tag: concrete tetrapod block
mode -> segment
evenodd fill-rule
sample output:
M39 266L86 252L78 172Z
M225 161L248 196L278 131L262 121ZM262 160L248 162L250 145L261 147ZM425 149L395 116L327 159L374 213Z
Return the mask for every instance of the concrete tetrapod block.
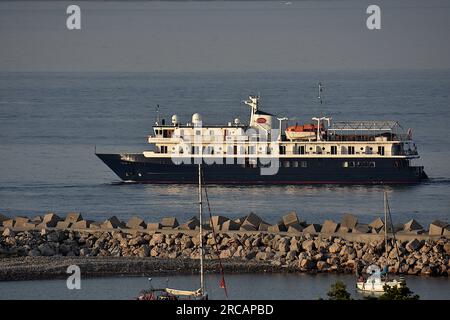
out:
M423 230L423 227L414 219L413 219L404 224L403 229L404 231L408 231Z
M56 227L57 222L61 221L62 219L57 215L53 213L48 213L44 215L42 223L43 227L48 227L53 228L51 227Z
M23 217L19 216L14 218L14 228L18 228L22 227L22 226L30 221L30 219L26 217Z
M258 228L258 231L268 231L268 229L271 225L265 222L264 222L260 223L260 224Z
M318 224L311 224L304 229L303 230L304 233L309 233L314 234L312 233L317 233L321 232L322 226Z
M147 226L144 220L136 216L134 216L130 218L126 224L126 227L130 229L145 229Z
M72 224L72 228L77 229L85 229L90 228L91 223L93 223L93 221L91 220L82 220L77 222L76 222Z
M302 232L305 228L304 226L298 223L296 224L292 224L288 226L287 232L292 233L298 233Z
M225 217L218 215L216 216L212 216L210 220L211 220L210 223L213 228L217 231L217 230L221 230L221 228L224 222L228 221L229 219Z
M267 231L271 233L287 232L287 229L283 222L281 221L273 225L269 226Z
M345 214L342 216L341 223L341 227L345 227L349 229L354 229L356 226L358 222L358 220L355 215L349 214Z
M124 226L124 225L116 216L112 216L103 222L100 226L102 229L106 229L123 228Z
M382 219L378 217L368 225L372 228L372 232L374 230L376 231L372 233L377 233L384 227L384 223Z
M248 221L246 219L240 227L240 230L245 231L256 231L257 229L257 227L256 227L251 223ZM259 224L258 222L258 226L259 228Z
M179 226L179 224L176 218L174 217L166 217L164 218L163 218L160 224L162 229L173 229Z
M438 220L434 220L429 226L429 235L432 236L437 236L442 235L444 234L444 230L449 224L445 222Z
M185 223L180 226L179 229L184 230L194 230L200 225L199 220L197 217L193 217Z
M282 221L285 226L288 227L292 225L304 225L305 223L305 221L301 221L299 220L296 212L294 211L291 212L287 214L282 217Z
M262 221L262 220L260 217L253 213L250 213L250 214L246 216L245 220L241 226L245 224L245 223L248 224L252 225L255 229L256 230L258 229L259 225Z
M147 230L151 231L155 231L161 229L162 227L160 223L148 223L147 226Z
M366 233L370 233L371 231L371 227L367 224L358 223L352 230L352 233L362 233L360 234Z
M329 220L325 220L322 226L321 233L335 233L339 227L339 224L334 222L335 221Z
M83 218L81 214L76 212L69 212L66 216L65 221L68 222L72 223L72 224L79 221L83 220Z
M227 220L229 221L224 222L222 226L222 231L226 231L239 230L241 225L232 220Z
M59 229L63 230L68 229L72 226L72 222L68 221L59 221L58 223L57 221L56 228Z

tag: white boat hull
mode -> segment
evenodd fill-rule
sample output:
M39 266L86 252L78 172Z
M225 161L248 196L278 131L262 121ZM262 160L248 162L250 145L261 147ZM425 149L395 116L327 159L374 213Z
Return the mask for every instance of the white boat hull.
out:
M393 288L396 287L400 287L400 282L396 280L390 281L372 281L368 280L370 281L361 282L357 282L357 289L361 291L368 292L384 292L384 286L387 285Z

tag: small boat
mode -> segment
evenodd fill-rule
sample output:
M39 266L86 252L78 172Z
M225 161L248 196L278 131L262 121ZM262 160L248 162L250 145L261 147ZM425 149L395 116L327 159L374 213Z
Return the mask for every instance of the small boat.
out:
M383 269L376 265L371 265L367 268L366 273L370 275L365 279L363 275L358 275L358 270L356 270L357 274L357 279L356 286L357 290L361 291L365 293L384 293L386 285L392 288L396 287L400 287L401 284L405 282L404 278L394 279L389 279L388 268L386 264ZM389 213L390 222L393 234L393 239L396 244L395 231L392 223L386 191L384 194L384 231L385 249L386 263L388 259L387 242L388 242L387 223L387 217ZM397 251L397 253L397 259L399 256Z
M285 130L286 138L292 141L301 140L313 140L317 139L317 126L314 124L308 124L300 125L296 124L295 126L290 126Z
M199 236L200 240L199 244L200 256L200 287L196 290L191 291L187 290L183 290L168 288L160 288L156 289L152 287L150 289L141 291L140 295L138 296L137 300L208 300L208 295L205 289L204 276L204 266L203 259L204 261L203 238L203 223L202 218L203 214L202 203L202 176L201 163L198 166L198 180L199 186L198 190L199 202ZM151 281L151 277L149 280Z

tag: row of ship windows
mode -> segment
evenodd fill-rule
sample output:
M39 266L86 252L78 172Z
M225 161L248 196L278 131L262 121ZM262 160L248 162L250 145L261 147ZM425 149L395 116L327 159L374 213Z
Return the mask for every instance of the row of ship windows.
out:
M203 153L213 155L214 153L214 148L210 146L206 146L208 147L203 147ZM232 147L228 147L228 154L238 154L238 146L234 146ZM347 149L347 154L355 154L355 147L350 145ZM305 146L300 146L298 149L298 154L310 154L305 151ZM191 150L191 154L199 154L199 147L193 146ZM256 152L255 147L249 146L247 154L255 154ZM168 146L160 146L160 153L168 153ZM378 146L378 154L383 155L385 154L384 146ZM337 146L331 146L331 154L336 156L337 152ZM279 153L282 154L286 154L286 146L280 146ZM180 154L184 153L183 147L178 150ZM218 151L222 151L222 147L218 147ZM309 151L313 151L313 147L309 147ZM176 150L175 147L171 147L173 152ZM267 149L267 154L270 154L270 149ZM361 151L363 151L365 147L360 147ZM322 153L318 149L315 153ZM370 147L370 152L372 152L373 147ZM324 151L325 149L324 147L320 150ZM264 149L260 148L260 152Z

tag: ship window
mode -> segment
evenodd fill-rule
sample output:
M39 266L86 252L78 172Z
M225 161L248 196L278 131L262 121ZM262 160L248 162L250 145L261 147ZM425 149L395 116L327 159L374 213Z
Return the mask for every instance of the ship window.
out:
M349 164L348 161L344 161L343 163L343 167L346 168L350 165Z
M302 168L306 168L307 166L307 162L306 161L302 161L301 160L300 165Z
M301 154L305 154L305 146L299 146L299 148L298 153Z
M385 154L385 150L384 146L378 146L378 153L379 155L383 155Z
M286 146L279 146L279 153L282 154L286 154Z
M201 135L201 130L196 130L195 133L197 135Z
M331 154L336 155L337 153L337 146L331 146Z
M355 154L355 147L353 146L349 146L348 149L348 154Z
M299 164L298 161L293 161L292 163L292 167L298 167Z
M290 162L288 161L283 161L283 167L290 167Z
M255 154L256 152L255 153L256 149L255 151L255 146L249 146L248 149L248 154Z
M167 148L168 150L167 146L162 146L160 147L161 153L167 153Z

